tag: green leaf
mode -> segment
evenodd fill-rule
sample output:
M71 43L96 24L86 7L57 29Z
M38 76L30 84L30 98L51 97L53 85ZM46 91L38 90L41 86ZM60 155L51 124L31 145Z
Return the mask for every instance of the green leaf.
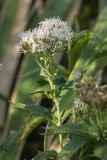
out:
M0 144L0 152L9 150L11 146L12 147L14 144L15 146L16 139L18 135L19 134L15 131L11 131L9 135L5 141L4 143Z
M57 64L57 69L58 79L60 77L65 79L66 81L67 79L69 74L66 68L63 66L59 64Z
M107 57L107 50L103 50L102 52L95 54L94 59L105 57Z
M92 38L89 32L84 31L82 32L81 32L74 36L77 36L74 38L74 42L71 43L70 49L68 53L69 55L69 71L71 72L73 69L78 59L83 52L84 49L87 45L90 39Z
M56 135L57 134L68 134L81 136L82 135L86 136L88 138L94 138L98 137L99 133L98 134L98 129L94 126L93 126L87 122L85 123L84 121L80 121L82 122L70 123L64 124L60 126L53 126L49 127L49 128L51 132L51 133Z
M83 73L92 58L96 53L96 49L98 46L98 41L92 40L90 40L88 44L84 50L83 53L78 60L73 70L73 73L72 71L69 79L69 80L73 80L77 77L75 77L75 72ZM99 42L101 43L107 36L107 32L106 28L107 24L107 6L105 6L103 10L100 14L99 18L94 30L93 29L93 34L98 36L99 38ZM88 68L86 75L95 76L95 72L96 68L100 65L100 67L102 63L102 66L104 62L105 63L103 60L105 59L103 59L100 64L98 60L98 62L95 61L93 64L93 66L89 65L91 66L89 67ZM106 59L105 61L107 61Z
M73 98L75 94L75 92L73 88L73 83L75 82L71 81L69 82L63 86L62 90L61 88L60 97L60 102L59 106L60 104L60 109L62 110L70 108L73 100Z
M44 85L38 88L34 91L30 93L29 93L25 95L30 95L39 93L44 94L51 91L51 89L49 85L47 84L48 85Z
M66 19L66 17L68 17L69 10L71 15L72 8L71 10L72 4L70 3L74 2L73 5L75 2L75 0L54 0L48 0L44 5L43 12L39 14L39 12L36 14L35 12L32 17L32 14L30 20L27 25L27 29L32 28L34 28L37 24L39 22L45 18L43 17L49 17L58 16L62 18L62 19ZM41 75L37 74L34 74L32 75L25 79L21 79L21 81L19 81L19 83L18 88L17 86L15 90L16 100L17 102L28 103L26 102L32 101L31 97L23 96L25 94L32 91L33 90L37 87L38 89L38 81L37 83L38 77ZM7 137L9 130L11 130L13 128L16 130L20 130L22 129L23 113L21 114L14 106L14 110L12 115L10 112L9 117L10 117L8 123L7 121L5 133L6 137ZM19 153L20 155L22 147L20 145L14 150L10 148L9 152L5 154L3 154L1 159L4 160L10 159L11 160L15 160L17 156L17 159L20 159ZM26 56L28 57L25 57L24 62L21 69L21 75L26 74L28 70L34 70L37 65L35 66L33 61L30 56ZM6 26L4 22L4 26L2 26L1 29L2 34L4 34L3 29L5 25L6 28L7 33L8 32L7 27L8 29L7 24ZM13 7L13 5L10 4L9 9L12 10L14 9L15 11L15 7ZM14 6L15 6L17 2L14 0L10 0L13 1L14 1L15 5ZM9 14L7 9L6 8L7 14L7 15ZM15 13L13 10L13 15L14 17ZM47 6L47 3L49 3L48 7L44 7ZM5 34L7 38L8 35L9 34ZM4 1L7 2L7 1L8 0ZM20 149L20 154L19 152ZM18 1L19 3L19 0ZM60 6L62 7L59 7Z
M47 160L49 158L50 159L54 159L52 160L56 159L57 155L57 152L53 150L49 151L43 152L39 152L37 156L32 159L33 160Z
M60 126L53 126L48 128L51 130L52 130L52 134L61 134L59 133L64 134L69 134L70 133L80 135L82 133L83 134L87 134L88 132L87 128L81 123L72 123L68 124L64 124ZM80 129L81 127L81 131Z
M21 76L20 74L18 78L21 79L29 77L35 74L39 74L37 73L41 71L40 70L39 68L34 68L36 69L30 69L32 70L25 72L27 73L23 73Z
M89 63L86 68L86 74L91 74L89 73L93 72L93 76L94 75L102 69L104 68L104 67L107 63L107 50L103 50L103 51L100 52L100 51L93 56L90 60ZM96 67L95 65L96 62Z
M12 103L16 108L26 111L33 114L37 116L40 116L46 119L47 120L52 120L52 116L50 111L47 109L43 107L38 105L35 105L31 104L33 105L28 105L20 103Z
M33 160L47 160L47 157L45 153L43 152L39 152L37 156L32 159Z
M94 151L94 155L98 157L102 160L107 160L107 146L100 146L96 147Z
M27 136L28 137L29 134L39 125L40 125L40 122L41 124L44 120L44 118L42 117L36 116L32 116L30 115L27 119L27 124L25 124L25 126L24 131L23 131L21 136L20 137L19 141L20 141L24 140Z
M73 113L73 109L71 107L70 109L64 110L62 111L61 116L61 122L63 123L68 116L72 113Z
M71 160L71 159L75 153L77 153L79 149L80 149L91 140L81 135L81 137L76 136L72 136L71 140L68 142L69 143L65 145L62 151L59 155L59 160L63 160L68 159L66 160Z

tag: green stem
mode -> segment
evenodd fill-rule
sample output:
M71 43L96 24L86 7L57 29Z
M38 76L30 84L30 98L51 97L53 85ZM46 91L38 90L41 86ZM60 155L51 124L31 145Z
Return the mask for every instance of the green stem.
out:
M57 112L57 120L56 124L57 126L61 126L61 117L59 105L59 98L58 98L56 93L57 91L55 84L54 84L52 76L53 76L50 70L48 63L49 63L46 59L46 57L44 57L45 63L43 64L41 63L38 56L37 55L36 60L41 69L44 73L44 75L45 79L49 82L51 89L54 93L53 96L53 101L55 104ZM59 139L61 150L62 148L62 134L59 134ZM48 132L48 125L47 127L47 131L45 132ZM47 139L47 137L44 138Z
M56 95L56 92L53 98L53 100L55 104L57 112L57 117L58 115L57 120L57 124L55 125L60 126L61 126L61 118L59 105L59 101ZM50 78L48 79L51 89L55 91L56 91L56 89L55 85L51 79ZM62 134L59 134L59 139L61 150L62 148Z
M58 119L57 126L61 126L61 118L60 114L59 103L57 99L58 98L53 98L53 100L55 104L57 110L58 118L57 116ZM59 139L61 150L62 148L62 134L59 134Z

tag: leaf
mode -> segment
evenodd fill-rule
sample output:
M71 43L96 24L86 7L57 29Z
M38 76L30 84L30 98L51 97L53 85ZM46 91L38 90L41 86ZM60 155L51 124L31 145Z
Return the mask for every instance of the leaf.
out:
M56 135L57 134L68 134L81 136L82 135L86 136L88 138L94 138L98 137L99 133L98 134L98 129L86 122L86 123L83 121L79 122L73 123L62 124L61 126L53 126L49 127L49 128L51 132L51 133Z
M44 85L38 88L34 91L30 93L26 94L26 95L30 95L40 93L44 94L51 91L51 89L49 85Z
M31 104L33 105L28 105L20 103L12 103L16 108L26 111L33 114L37 116L41 116L47 120L52 120L52 116L50 111L47 109L43 107L38 105L35 105Z
M82 53L84 49L87 45L89 40L92 38L89 32L83 31L81 32L76 35L75 36L77 37L73 40L75 41L71 43L70 49L68 53L69 55L69 71L71 72L73 69L76 63L76 62Z
M94 59L105 57L107 56L107 50L103 50L102 52L95 54Z
M86 74L90 74L92 71L93 74L91 75L94 75L98 72L103 68L104 68L104 67L107 63L107 50L102 50L104 51L100 51L93 56L90 60L89 63L86 68ZM96 67L95 65L96 62Z
M80 123L72 123L68 124L64 124L60 126L53 126L48 128L52 131L52 134L61 134L59 133L64 134L69 134L70 133L80 135L82 133L83 134L87 134L88 132L87 128L82 124ZM81 127L81 131L80 129Z
M47 160L47 157L45 153L43 152L39 152L37 156L32 159L33 160Z
M75 77L75 72L83 73L87 66L92 58L96 53L96 47L98 47L98 41L92 40L90 40L88 44L84 50L82 55L81 55L76 63L75 68L74 66L73 73L72 71L69 79L69 80L73 80L77 77ZM99 36L99 42L101 43L107 36L107 32L106 28L107 24L107 6L104 6L104 8L100 14L98 21L93 31L93 33L95 36L96 34L98 38ZM96 68L100 65L101 67L101 63L103 66L104 60L103 62L104 58L101 62L100 64L98 61L98 63L95 61L92 67L90 64L90 68L89 66L86 73L86 77L87 75L94 76L95 74L95 72ZM106 59L105 61L107 61Z
M91 75L91 76L95 75L105 67L107 63L107 51L103 51L99 53L94 56L94 59L93 57L91 61L90 59L90 61L86 68L87 68L86 75Z
M65 118L69 118L68 117L72 112L73 114L73 109L71 107L70 109L64 110L62 111L61 118L62 123L67 119Z
M60 97L60 104L59 105L61 110L67 109L70 108L73 100L73 98L75 94L75 92L73 88L73 83L75 82L71 81L69 82L63 86L62 90L61 88Z
M37 116L36 118L36 116L32 116L31 118L31 116L27 119L28 121L27 125L26 123L25 125L24 132L22 132L22 136L21 134L19 141L21 141L25 139L27 136L28 138L28 136L38 125L44 121L44 118L42 117Z
M62 151L59 155L59 160L63 160L68 159L66 160L71 160L71 159L75 153L77 153L79 149L80 149L91 140L81 135L81 137L76 136L72 136L71 140L68 142L69 143L65 145Z
M94 155L98 157L102 160L107 160L107 146L100 146L96 147L94 151Z
M100 52L94 55L94 56L90 62L89 64L96 60L97 59L105 57L107 57L107 50L104 50Z
M58 79L60 77L65 79L66 81L68 76L69 75L67 69L63 66L59 64L57 64L57 69Z
M31 17L30 20L27 25L27 29L34 28L37 24L39 22L45 17L48 17L59 16L63 19L67 19L65 18L68 17L68 10L72 10L71 7L72 7L71 0L51 0L47 1L46 2L43 9L44 11L40 14L39 15L39 11L36 15L34 11L33 17L31 13ZM26 102L32 101L32 99L25 96L23 98L23 94L30 92L37 87L38 89L38 81L37 83L38 77L41 75L37 74L34 74L25 79L27 80L26 81L22 79L18 83L20 84L16 88L14 92L16 96L13 96L12 99L14 99L15 98L17 102L28 103ZM14 106L14 114L9 113L9 120L6 125L6 131L5 129L6 135L7 138L8 134L8 133L11 128L15 128L16 130L20 130L22 127L23 114L19 113L19 112ZM1 159L4 160L10 159L11 160L15 160L16 158L17 157L17 159L20 159L19 155L19 151L20 149L20 153L23 147L19 145L15 150L14 150L10 148L9 152L5 154L3 154ZM33 65L35 64L31 58L31 57L26 56L24 60L24 64L22 66L21 70L21 74L22 76L25 72L26 74L28 70L33 70L38 66ZM8 31L7 29L8 27L4 24L1 30L3 33L1 34L4 34L3 30L4 26L6 27L6 31ZM12 5L10 4L11 7L8 9L12 10L16 8ZM44 7L48 4L46 3L49 3L48 7ZM17 1L13 0L15 4L16 6L16 2ZM8 35L9 34L5 34L7 38ZM6 10L8 16L8 10ZM75 4L75 0L72 0L74 2ZM34 4L36 2L35 0ZM58 7L61 6L60 8ZM14 13L13 16L15 15ZM57 9L57 13L56 11ZM49 15L48 13L49 11ZM19 0L18 1L19 3ZM17 156L18 155L18 158Z
M7 138L4 143L0 144L0 152L9 150L11 146L15 144L17 136L18 136L18 133L15 131L11 131L8 137Z
M57 156L57 152L53 150L49 151L41 152L39 152L37 156L31 160L47 160L49 158L54 160L54 158L55 160Z
M40 69L38 68L34 69L33 69L29 71L28 71L22 75L18 75L20 76L17 78L21 79L26 78L35 74L39 74L37 73L40 72Z

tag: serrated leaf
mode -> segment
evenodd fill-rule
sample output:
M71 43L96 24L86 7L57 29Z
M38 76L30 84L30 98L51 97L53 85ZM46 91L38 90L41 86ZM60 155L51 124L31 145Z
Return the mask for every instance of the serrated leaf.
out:
M9 150L11 146L15 144L17 136L18 136L18 133L15 131L11 131L8 137L7 138L4 143L0 144L0 152Z
M52 120L52 116L50 111L44 107L37 105L35 105L31 104L33 105L28 105L20 103L12 103L14 106L15 107L22 110L26 111L33 114L37 116L41 116L45 118L47 120Z

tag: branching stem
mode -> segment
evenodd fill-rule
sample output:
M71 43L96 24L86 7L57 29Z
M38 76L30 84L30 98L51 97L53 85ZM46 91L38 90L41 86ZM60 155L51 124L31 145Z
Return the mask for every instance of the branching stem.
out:
M55 84L54 83L54 78L53 74L54 74L52 70L51 72L51 67L53 59L50 59L53 57L46 57L44 56L42 63L41 63L40 59L38 59L39 57L36 58L36 60L41 69L42 73L42 74L49 83L49 84L51 88L52 93L53 91L52 98L52 99L55 105L57 112L57 119L56 124L57 126L61 126L61 115L59 105L59 97L57 95L57 89ZM62 134L59 134L59 139L61 149L62 147ZM44 60L44 64L43 62Z

